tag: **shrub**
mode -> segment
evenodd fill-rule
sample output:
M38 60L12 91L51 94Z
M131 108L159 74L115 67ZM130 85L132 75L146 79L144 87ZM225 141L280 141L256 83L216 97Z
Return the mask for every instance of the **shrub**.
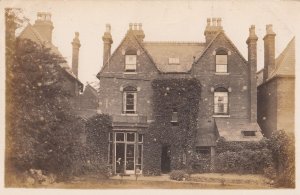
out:
M182 170L173 170L170 174L170 179L180 181L188 180L189 179L189 175L186 171Z

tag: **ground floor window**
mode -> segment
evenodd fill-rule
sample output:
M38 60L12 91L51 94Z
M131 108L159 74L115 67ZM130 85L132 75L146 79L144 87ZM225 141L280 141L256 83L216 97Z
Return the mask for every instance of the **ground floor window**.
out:
M137 169L140 174L142 170L143 160L143 135L136 132L110 132L109 135L109 153L108 160L113 169L113 173L118 174L135 174Z

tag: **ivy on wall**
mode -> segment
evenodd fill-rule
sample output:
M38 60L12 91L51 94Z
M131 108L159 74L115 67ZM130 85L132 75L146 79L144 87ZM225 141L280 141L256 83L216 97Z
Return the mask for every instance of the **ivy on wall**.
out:
M144 153L148 155L144 155L144 174L160 174L160 167L161 149L162 145L169 145L171 152L171 169L182 169L188 167L191 156L192 150L194 146L194 138L196 134L197 119L198 115L201 87L200 83L196 78L186 79L181 78L179 79L157 79L152 81L153 97L153 110L155 121L150 125L149 129L146 133L145 138ZM176 110L178 118L178 123L171 123L173 111ZM187 156L183 156L184 153Z

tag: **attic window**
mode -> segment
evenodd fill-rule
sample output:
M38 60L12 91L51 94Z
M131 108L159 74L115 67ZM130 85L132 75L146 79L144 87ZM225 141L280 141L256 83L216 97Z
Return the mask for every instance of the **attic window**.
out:
M175 64L180 64L179 58L169 58L169 63L170 65Z
M242 131L242 134L247 137L249 137L256 136L256 132L255 131L251 131L247 130L248 131Z
M136 72L136 55L126 55L125 60L125 72Z

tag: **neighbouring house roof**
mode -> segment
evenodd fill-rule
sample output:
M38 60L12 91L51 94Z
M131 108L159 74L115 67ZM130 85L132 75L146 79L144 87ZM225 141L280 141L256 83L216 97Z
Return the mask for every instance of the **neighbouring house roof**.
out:
M261 130L259 126L256 122L254 123L250 123L246 118L245 120L241 119L220 118L215 118L216 126L218 132L220 137L224 137L226 141L258 141L262 139L263 137ZM255 131L256 136L245 136L243 135L243 131Z
M257 86L261 85L263 82L263 70L265 69L263 69L259 70L256 74L257 82Z
M55 54L64 58L56 46L46 40L34 27L34 26L29 23L28 24L20 34L18 37L18 38L29 39L41 45L51 48L51 51ZM75 75L72 71L69 65L65 62L66 63L61 63L60 65L70 77L83 86L83 85L81 82Z
M96 89L89 84L87 84L84 91L84 94L86 90L88 90L96 97L98 97L98 93Z
M195 60L205 48L205 43L185 42L143 42L142 44L154 61L156 66L161 72L170 73L175 72L177 73L188 72L191 68ZM169 58L178 59L178 63L173 63L169 64Z
M289 75L294 76L295 74L295 36L288 44L281 54L275 59L275 68L273 72L271 73L270 78L271 78L277 75Z

